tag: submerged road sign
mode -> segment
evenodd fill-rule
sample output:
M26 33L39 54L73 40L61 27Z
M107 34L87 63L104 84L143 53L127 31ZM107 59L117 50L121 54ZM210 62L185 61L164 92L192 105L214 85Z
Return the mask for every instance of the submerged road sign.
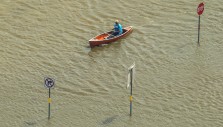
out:
M127 84L127 89L131 84L131 77L133 82L134 78L135 68L135 63L134 63L128 68L128 72L127 79L128 79ZM131 76L132 74L132 78Z
M199 15L198 26L198 44L200 47L200 15L203 13L204 9L204 3L200 3L197 8L197 14Z
M130 93L130 116L132 116L132 102L133 98L132 94L133 96L132 90L133 92L133 85L134 77L135 67L135 63L132 64L134 65L131 65L128 69L129 73L128 71L128 76L127 89L130 85L131 86Z
M44 83L46 88L47 87L48 88L52 88L55 84L54 80L51 78L47 78L49 77L45 78Z
M48 105L48 119L50 119L50 116L51 112L50 114L51 100L51 94L50 90L53 86L54 88L55 83L54 79L47 77L45 78L44 79L44 84L47 89L48 87L49 92Z
M197 13L199 16L203 13L204 9L204 3L200 3L197 8Z

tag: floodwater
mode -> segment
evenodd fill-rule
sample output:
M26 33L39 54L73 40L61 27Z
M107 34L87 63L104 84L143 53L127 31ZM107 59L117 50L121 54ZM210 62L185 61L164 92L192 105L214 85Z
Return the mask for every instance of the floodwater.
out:
M198 39L198 23L197 6L202 1L194 0L116 0L112 1L108 0L1 0L0 5L0 97L0 127L7 127L223 127L223 41L223 13L222 0L206 1L204 12L201 17L200 47L197 43ZM93 48L89 48L88 40L100 33L111 30L115 19L119 19L123 26L133 26L134 30L128 37L111 44ZM133 85L133 115L129 118L129 98L130 90L126 89L128 68L134 61L136 65L135 81ZM44 86L44 77L51 77L55 79L55 86L51 91L51 119L48 121L48 91Z

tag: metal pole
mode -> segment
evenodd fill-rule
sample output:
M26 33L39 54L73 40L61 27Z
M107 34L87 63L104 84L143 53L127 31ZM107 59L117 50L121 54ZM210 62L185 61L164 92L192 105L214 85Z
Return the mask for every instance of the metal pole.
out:
M49 87L49 92L48 105L48 119L50 119L50 106L51 100L50 93L50 89Z
M200 16L199 14L199 18L198 31L198 44L200 47L199 37L200 39Z
M131 86L130 97L130 116L132 116L132 98L133 100L132 95L132 91L133 87L132 84L133 72L131 68L130 72L131 78L130 82Z

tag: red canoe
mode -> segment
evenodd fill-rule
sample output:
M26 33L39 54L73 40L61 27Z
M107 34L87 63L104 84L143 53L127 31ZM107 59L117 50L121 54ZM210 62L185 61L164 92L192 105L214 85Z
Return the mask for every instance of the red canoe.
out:
M94 46L98 46L102 44L108 44L112 42L116 41L126 36L131 33L133 29L132 26L128 26L128 27L123 28L123 33L121 35L113 37L114 38L106 39L112 32L112 31L100 34L101 35L98 35L95 37L89 40L90 47L93 48Z

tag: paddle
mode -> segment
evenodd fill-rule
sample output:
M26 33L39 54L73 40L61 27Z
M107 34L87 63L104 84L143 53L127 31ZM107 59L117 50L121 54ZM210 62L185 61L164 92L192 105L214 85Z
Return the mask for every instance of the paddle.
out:
M104 39L109 39L114 37L113 32L114 34L114 29L113 27L112 31L108 32L108 36Z

